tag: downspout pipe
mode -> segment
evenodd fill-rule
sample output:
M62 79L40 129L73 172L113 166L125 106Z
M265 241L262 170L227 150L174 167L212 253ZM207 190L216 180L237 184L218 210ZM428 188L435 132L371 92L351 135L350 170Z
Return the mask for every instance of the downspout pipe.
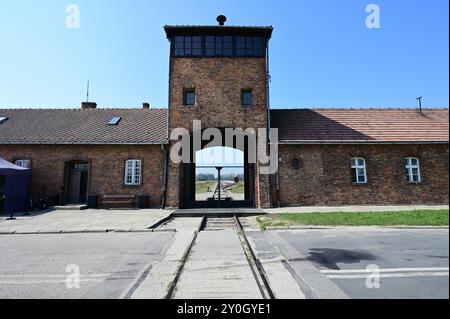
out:
M277 203L277 207L279 208L281 207L280 198L280 167L281 159L278 155L277 159L277 163L276 180L276 189Z
M170 144L170 117L171 87L172 63L172 55L173 49L172 38L168 36L170 50L169 57L169 63L168 86L168 107L166 120L167 130L167 135L168 141L167 145L161 144L161 148L164 154L164 160L163 181L163 193L161 203L161 209L165 209L167 204L167 200L168 178L169 154Z
M273 142L271 136L271 113L270 92L270 83L271 79L270 72L270 68L269 43L270 39L268 37L266 40L266 92L267 114L267 141L269 144ZM277 156L277 161L276 166L277 164L276 179L276 202L279 208L280 206L280 187L279 164L279 159ZM273 141L276 143L279 141Z
M164 160L163 179L163 193L161 203L161 209L165 209L166 207L167 190L168 172L168 161L169 159L168 154L167 145L161 144L161 148L163 152L164 156Z
M271 129L271 116L270 107L271 109L270 102L270 79L271 81L270 75L269 54L269 40L271 39L266 39L266 93L267 113L267 129L269 144L271 141L271 137L270 133Z

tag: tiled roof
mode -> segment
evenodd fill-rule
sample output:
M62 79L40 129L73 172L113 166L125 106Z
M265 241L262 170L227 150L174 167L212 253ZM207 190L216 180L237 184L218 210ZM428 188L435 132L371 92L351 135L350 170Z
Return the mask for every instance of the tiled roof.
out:
M167 124L168 113L166 109L0 109L0 117L8 117L8 120L0 124L0 144L158 144L167 142L168 128ZM117 126L107 125L113 116L122 118Z
M0 117L7 117L8 120L0 124L0 144L153 144L168 143L168 109L0 109ZM279 129L279 139L281 143L351 143L430 142L449 143L449 109L425 109L422 115L414 109L291 109L287 110L273 109L271 113L271 126ZM120 123L116 126L107 124L114 117L121 117Z
M288 143L342 143L347 142L351 143L410 142L449 142L449 109L425 109L421 115L417 109L297 109L283 110L271 110L271 127L279 129L279 140Z

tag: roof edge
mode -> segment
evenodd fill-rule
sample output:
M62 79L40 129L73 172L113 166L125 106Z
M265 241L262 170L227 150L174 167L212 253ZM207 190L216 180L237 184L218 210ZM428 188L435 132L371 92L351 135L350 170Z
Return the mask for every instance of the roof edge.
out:
M379 111L390 110L396 110L415 111L419 112L419 108L415 107L327 107L293 107L291 108L288 107L284 108L271 108L270 111L284 111L307 110L315 110L326 111L343 110L356 111L375 110ZM430 111L439 110L444 110L448 111L450 107L442 107L436 106L438 107L422 107L422 111L432 110Z
M56 107L52 108L41 108L27 107L22 108L18 107L10 108L4 108L0 107L0 110L10 111L31 110L57 111L61 110L62 111L95 111L116 110L121 110L125 111L130 110L134 111L138 110L142 110L146 112L154 110L160 111L161 110L168 110L168 108L160 107L150 107L149 109L145 109L141 107L135 107L131 108L123 107L114 107L110 108L106 107L100 107L88 109L81 109L80 107L60 108Z
M267 38L270 39L274 30L273 26L247 26L227 25L223 26L215 25L164 25L163 28L166 34L166 37L170 40L175 32L180 31L196 33L199 32L209 32L220 33L224 31L227 32L245 31L251 33L264 33Z
M122 142L124 143L118 142L78 142L80 141L74 142L38 142L18 141L4 142L0 141L0 145L94 145L98 146L105 145L168 145L170 141L164 140L166 141L144 142Z
M327 145L350 145L348 144L355 145L389 145L387 144L396 145L412 145L423 144L421 145L428 144L449 144L449 140L435 141L432 140L428 141L375 141L377 140L369 141L347 140L338 141L336 140L322 140L324 141L318 140L281 140L276 143L272 143L270 144L289 145L320 145L318 144Z

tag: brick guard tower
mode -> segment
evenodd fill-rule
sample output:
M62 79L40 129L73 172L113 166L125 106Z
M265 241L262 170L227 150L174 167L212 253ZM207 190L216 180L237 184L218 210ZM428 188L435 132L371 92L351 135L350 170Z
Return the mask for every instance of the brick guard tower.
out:
M202 120L202 128L243 128L267 128L269 107L268 98L268 44L272 33L273 27L255 27L225 26L226 18L222 16L218 18L219 26L164 26L165 31L170 44L169 95L169 133L175 128L184 128L192 132L193 120ZM200 207L218 207L217 203L201 204L195 201L195 164L183 163L178 165L170 162L168 173L168 189L167 206L183 208ZM245 162L245 201L234 205L250 207L270 207L269 184L269 177L258 174L258 165Z

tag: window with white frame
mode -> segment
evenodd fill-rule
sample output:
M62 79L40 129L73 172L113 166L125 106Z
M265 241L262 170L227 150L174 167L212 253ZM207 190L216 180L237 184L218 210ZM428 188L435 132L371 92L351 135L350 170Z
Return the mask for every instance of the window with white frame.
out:
M141 162L142 161L133 159L131 160L127 160L125 163L125 185L140 185L141 181Z
M15 161L15 165L18 166L26 168L30 168L31 164L30 166L30 160L27 160L23 159L21 160L17 160Z
M408 182L413 183L419 183L421 182L421 178L420 167L419 159L414 157L408 157L407 159L406 157L406 162L407 178Z
M366 163L365 159L361 158L352 158L352 163L351 167L352 173L352 182L358 184L363 184L367 183L367 176Z

